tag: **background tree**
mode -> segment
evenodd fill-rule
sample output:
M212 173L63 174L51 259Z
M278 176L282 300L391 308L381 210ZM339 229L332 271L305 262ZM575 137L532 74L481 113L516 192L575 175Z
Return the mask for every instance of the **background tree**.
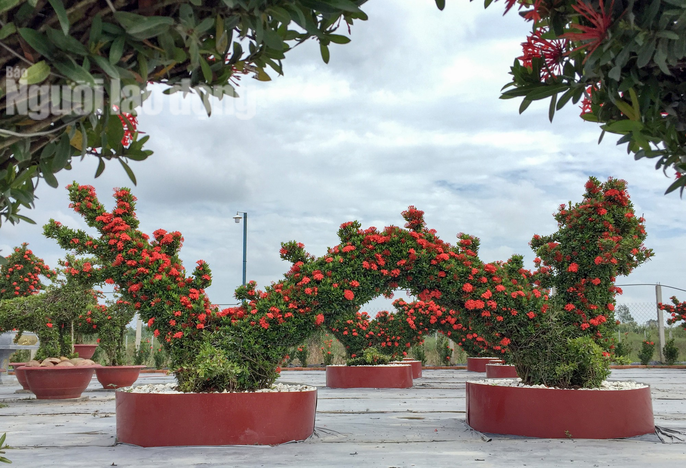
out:
M282 61L290 49L314 37L319 43L323 61L329 62L329 44L346 44L350 38L335 33L343 25L350 26L355 19L365 20L366 16L358 7L367 0L177 0L161 2L149 0L7 0L0 2L0 159L0 222L31 221L19 213L20 207L33 207L35 188L42 178L51 187L57 187L56 172L70 168L74 157L97 157L99 161L96 177L105 169L106 161L118 160L135 185L136 180L128 162L145 160L152 152L143 148L148 137L139 138L136 128L135 111L148 94L148 84L164 84L167 95L182 90L197 94L210 114L210 97L238 97L235 88L243 74L264 81L270 80L267 69L283 74ZM94 90L102 90L102 96L80 102L81 91L90 96ZM41 85L28 91L26 85Z
M511 69L512 80L505 87L502 99L521 97L520 114L534 101L550 98L549 119L553 120L554 113L570 102L581 102L581 116L584 120L600 123L601 141L606 132L621 135L618 141L637 159L650 158L655 160L655 167L674 179L666 193L679 189L683 193L686 181L682 175L686 170L686 40L686 2L675 0L505 0L506 12L517 6L522 17L532 23L532 32L523 44L522 56L516 58ZM445 5L445 0L435 0L441 10ZM485 7L491 6L492 0L485 0Z

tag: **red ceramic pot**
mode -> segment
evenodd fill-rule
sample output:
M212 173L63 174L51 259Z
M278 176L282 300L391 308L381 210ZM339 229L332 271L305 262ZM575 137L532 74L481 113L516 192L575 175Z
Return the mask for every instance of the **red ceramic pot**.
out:
M326 366L326 386L332 388L411 388L413 384L413 380L412 367L408 364L401 364L397 365L373 366Z
M314 432L317 392L313 390L299 392L197 393L167 394L116 392L116 431L117 441L146 447L164 446L233 445L272 445L307 439Z
M402 362L410 365L412 369L413 378L421 378L422 376L422 366L421 361L407 358L404 358Z
M83 366L63 367L59 366L47 367L25 367L19 368L24 370L29 388L29 390L35 394L37 399L60 399L79 398L90 382L94 372L97 366Z
M497 386L486 383L466 382L467 423L473 428L481 432L545 438L578 438L599 439L624 438L653 433L655 429L650 391L649 387L624 390L575 390L544 388Z
M74 344L74 352L78 353L79 357L85 359L89 359L93 356L98 345L96 344Z
M30 390L28 384L26 380L26 376L23 368L26 363L9 363L9 365L14 367L14 371L18 381L22 386L24 390Z
M486 365L486 378L517 378L518 376L514 365L507 365L494 363L493 362Z
M134 366L103 366L95 369L96 377L105 389L113 389L131 386L138 378L141 369L145 367L144 365L136 365Z
M475 372L479 372L486 373L486 364L492 361L501 361L497 358L491 357L467 357L467 371Z

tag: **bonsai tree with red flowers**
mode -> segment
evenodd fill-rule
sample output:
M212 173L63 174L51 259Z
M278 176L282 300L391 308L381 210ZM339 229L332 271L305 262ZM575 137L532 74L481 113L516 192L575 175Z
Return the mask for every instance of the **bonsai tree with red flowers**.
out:
M340 243L318 258L306 252L302 243L282 243L281 257L293 264L282 280L259 291L253 281L235 290L242 306L220 310L211 304L204 291L211 281L210 268L201 260L191 274L186 273L177 255L183 239L179 232L155 231L152 239L140 232L134 210L135 200L128 189L115 190L116 207L109 213L98 200L92 187L74 184L69 187L72 206L100 235L96 237L51 220L44 232L65 248L97 257L99 265L88 273L98 281L117 284L124 298L135 306L167 350L181 391L251 390L270 386L278 376L276 371L291 347L298 345L323 325L363 345L372 339L404 352L413 344L393 327L373 329L366 316L358 314L361 306L379 295L390 295L396 289L404 289L426 304L403 316L410 329L413 321L417 333L434 319L452 336L463 337L480 347L509 351L524 382L563 386L599 386L609 363L600 346L611 349L609 330L614 319L615 276L628 273L652 254L641 245L646 236L642 219L636 218L623 181L611 179L604 184L591 177L582 203L562 207L556 216L561 230L548 237L535 236L532 244L541 259L535 272L523 268L521 255L504 262L483 263L478 256L478 239L460 233L455 247L439 239L435 231L426 228L422 212L413 207L404 212L405 228L363 229L356 221L342 224L338 233ZM377 322L391 323L390 315ZM549 297L552 286L557 292Z

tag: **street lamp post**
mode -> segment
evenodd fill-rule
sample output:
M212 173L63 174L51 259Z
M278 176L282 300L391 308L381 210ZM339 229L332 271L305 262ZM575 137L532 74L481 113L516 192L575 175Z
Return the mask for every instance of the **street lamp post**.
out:
M240 223L241 219L245 220L244 221L243 230L243 262L242 279L242 283L245 287L246 283L247 259L247 230L248 212L243 212L237 211L237 214L233 218L236 223ZM243 216L239 215L242 214Z

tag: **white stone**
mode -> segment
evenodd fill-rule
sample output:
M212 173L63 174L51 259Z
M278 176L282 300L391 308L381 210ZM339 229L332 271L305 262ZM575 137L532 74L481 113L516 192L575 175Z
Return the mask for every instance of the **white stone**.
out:
M514 378L510 379L493 379L473 380L467 381L471 383L492 385L493 386L503 386L529 388L544 388L561 389L557 387L548 387L544 385L524 385L520 378ZM632 381L604 381L599 388L582 388L578 390L628 390L648 387L648 385Z
M176 383L168 383L164 384L153 384L125 387L118 390L131 393L143 393L166 394L183 394L184 392L178 391ZM316 390L316 387L304 385L299 385L276 383L271 388L265 389L260 389L253 392L234 392L237 393L256 393L279 392L299 392ZM223 391L222 393L235 393L233 392Z

